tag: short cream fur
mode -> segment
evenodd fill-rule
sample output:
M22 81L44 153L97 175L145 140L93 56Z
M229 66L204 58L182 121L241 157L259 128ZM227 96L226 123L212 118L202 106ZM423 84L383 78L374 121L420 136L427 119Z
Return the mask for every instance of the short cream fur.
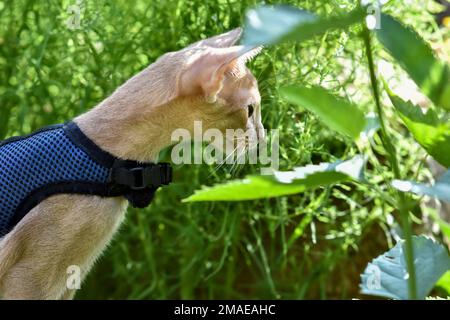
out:
M246 53L241 46L234 46L241 34L241 29L235 29L230 32L197 42L180 51L167 53L121 86L109 97L91 110L74 119L83 132L101 148L120 158L142 161L155 161L161 149L171 144L171 133L178 128L193 130L195 120L201 120L204 128L216 128L220 130L241 128L251 131L250 139L258 139L258 133L264 129L261 122L260 97L256 80L244 63L258 53L259 48ZM50 197L31 210L15 227L11 232L0 239L0 299L71 299L76 291L67 289L67 267L74 265L80 266L83 279L119 228L124 218L128 202L123 198L105 198L89 196L61 194ZM249 118L247 105L254 105L254 112Z

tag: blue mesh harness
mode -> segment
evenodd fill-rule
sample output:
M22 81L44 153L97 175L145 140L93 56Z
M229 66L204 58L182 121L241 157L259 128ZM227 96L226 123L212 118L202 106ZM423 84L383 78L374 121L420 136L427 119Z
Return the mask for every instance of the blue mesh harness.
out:
M155 164L151 163L142 164L135 161L121 160L102 150L82 132L74 122L47 127L25 137L14 137L0 143L0 238L7 233L34 207L43 200L52 195L65 193L93 195L108 197L124 196L133 207L143 208L150 204L157 188L170 183L172 178L172 171L170 165L166 163Z

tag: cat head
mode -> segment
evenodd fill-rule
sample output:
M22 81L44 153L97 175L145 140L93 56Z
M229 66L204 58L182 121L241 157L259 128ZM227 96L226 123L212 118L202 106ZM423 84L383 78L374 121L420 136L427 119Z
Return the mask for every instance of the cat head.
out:
M169 96L184 101L181 105L183 117L181 126L190 128L194 121L201 121L203 129L217 129L224 133L229 129L240 129L246 132L234 138L236 140L246 140L246 146L255 144L260 138L264 137L264 130L261 120L261 100L257 80L245 64L252 59L260 52L261 48L247 48L236 44L241 36L242 30L238 28L223 34L196 42L179 51L165 54L153 65L153 70L161 69L157 65L170 66L177 70L177 74L172 76L176 85L171 92L166 92L166 101Z
M179 79L179 91L182 96L200 94L204 97L204 103L198 106L199 115L207 122L207 126L221 130L228 129L246 129L250 139L256 138L263 133L263 127L261 121L261 99L256 79L245 64L261 52L261 47L249 49L243 46L235 45L241 36L242 30L238 28L226 33L197 42L184 49L188 54L189 58ZM219 121L213 121L210 119L216 119L220 115Z
M75 119L83 131L106 150L122 158L144 161L154 158L160 149L174 143L171 139L171 134L178 129L185 129L193 133L194 123L201 121L203 130L216 129L226 136L224 141L215 145L221 150L230 139L239 141L239 150L255 145L264 135L264 129L261 120L260 95L256 79L245 64L260 52L260 48L249 49L236 45L242 32L240 28L220 35L199 41L178 51L165 53L159 59L127 81L95 108ZM226 135L227 129L240 129L234 138ZM114 130L108 130L113 126Z

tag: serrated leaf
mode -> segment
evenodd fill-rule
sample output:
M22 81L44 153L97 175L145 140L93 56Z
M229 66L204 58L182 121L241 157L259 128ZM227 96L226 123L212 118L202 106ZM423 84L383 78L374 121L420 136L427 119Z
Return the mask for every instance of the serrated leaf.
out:
M328 126L332 129L340 133L348 136L354 139L358 138L366 125L366 119L363 114L356 105L342 98L336 96L330 93L326 89L319 87L311 87L309 88L291 85L281 89L280 93L290 102L305 108L313 112Z
M404 250L404 240L400 240L392 249L370 262L361 276L361 293L371 295L403 300L408 298L408 275ZM440 244L427 237L421 236L413 236L414 265L416 272L417 296L420 299L425 299L433 287L436 282L444 273L450 269L450 258L445 248Z
M389 15L381 14L381 28L375 31L379 40L387 50L400 64L421 89L436 105L450 110L450 67L445 63L437 59L429 45L414 31L406 27Z
M277 5L273 6L260 6L247 12L242 44L249 46L270 45L288 41L303 41L324 33L329 30L337 28L344 28L357 22L362 21L364 14L363 10L358 9L348 14L325 18L321 18L307 11L286 5Z
M403 180L393 180L392 185L395 188L403 192L410 192L422 196L428 196L433 197L446 202L450 203L450 170L448 170L443 176L436 181L434 185L427 185L411 181Z
M251 200L289 195L302 192L309 188L324 186L342 182L362 180L365 160L362 156L357 156L349 160L332 163L322 163L318 165L310 165L296 168L292 171L276 171L272 176L249 176L242 180L234 180L230 182L198 190L191 196L183 200L183 202L204 201L234 201Z
M401 118L418 143L437 161L445 167L450 167L450 122L441 122L434 110L430 109L425 113L423 113L420 107L412 104L410 101L406 102L394 94L387 88L389 96L394 106L398 112Z

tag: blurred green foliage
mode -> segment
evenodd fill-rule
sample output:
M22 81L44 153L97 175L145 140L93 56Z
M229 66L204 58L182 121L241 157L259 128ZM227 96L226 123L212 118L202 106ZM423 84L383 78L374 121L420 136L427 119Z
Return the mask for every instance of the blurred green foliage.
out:
M359 276L369 260L392 245L389 231L395 208L387 207L372 189L351 185L320 189L282 198L232 203L180 203L202 185L209 185L254 172L259 168L244 165L234 170L203 165L186 165L175 168L175 183L161 190L147 210L129 210L125 224L84 284L78 298L134 299L197 298L354 298L358 291ZM138 0L124 1L78 1L81 6L80 29L68 28L67 21L71 16L68 9L75 1L0 0L0 138L29 132L45 125L66 121L94 106L127 79L166 52L179 49L196 40L224 32L242 24L246 10L257 5L256 1L221 0L216 1L182 0L150 1ZM283 101L277 89L286 84L321 85L359 104L359 108L367 112L373 109L364 54L359 36L360 28L356 25L346 32L334 31L300 44L286 44L265 50L250 66L258 80L262 97L263 121L266 129L280 129L281 169L324 161L332 162L344 156L348 157L357 153L351 141L325 130L314 116ZM432 16L427 11L433 1L412 0L408 6L391 0L386 7L387 11L413 27L427 40L442 41ZM419 172L425 153L417 146L394 131L395 145L402 161L401 172ZM326 16L354 9L354 0L319 1L299 0L286 2ZM391 178L371 167L373 180ZM384 150L373 156L380 162L386 161Z

